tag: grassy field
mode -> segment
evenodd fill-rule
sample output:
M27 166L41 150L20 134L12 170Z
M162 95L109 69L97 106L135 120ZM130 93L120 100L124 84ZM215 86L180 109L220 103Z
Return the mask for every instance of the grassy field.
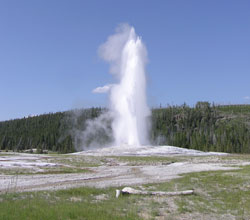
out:
M114 199L114 189L108 189L82 188L73 189L53 192L46 192L26 193L1 195L0 210L0 219L15 219L19 220L36 219L45 219L49 220L62 219L100 219L104 220L113 219L139 219L137 212L137 207L135 204L137 200L133 197L123 197L119 199Z
M151 156L114 156L113 157L109 157L116 160L127 163L127 165L135 165L133 166L140 165L156 165L160 164L162 165L166 165L182 160L177 157L169 157Z
M195 195L170 197L162 196L144 196L140 195L132 196L120 196L117 200L115 197L115 188L111 188L99 189L86 187L56 191L47 191L23 193L8 193L0 195L0 219L31 219L54 219L89 219L173 219L250 219L250 166L245 166L237 170L221 171L203 172L186 174L179 178L167 182L155 184L150 184L134 187L149 190L174 191L194 189ZM249 155L234 155L227 157L188 157L176 159L172 158L144 157L115 157L106 158L106 160L115 159L121 161L126 161L130 164L139 164L170 163L177 160L198 160L210 162L218 158L222 160L227 160L233 164L236 161L249 161ZM97 159L104 161L104 158Z
M207 218L204 219L250 219L250 166L244 166L241 170L225 171L219 171L207 172L193 173L185 175L181 178L164 183L151 185L146 186L151 189L165 191L176 191L190 189L194 189L195 193L194 195L178 197L173 198L172 204L174 202L176 209L172 210L171 207L162 210L158 207L158 215L165 215L165 213L169 213L169 217L173 217L174 220L181 216L185 217L190 216L192 219L199 215Z

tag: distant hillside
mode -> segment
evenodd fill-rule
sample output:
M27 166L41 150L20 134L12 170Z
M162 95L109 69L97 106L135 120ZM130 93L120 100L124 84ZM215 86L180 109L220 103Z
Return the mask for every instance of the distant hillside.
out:
M217 151L235 153L250 153L250 105L236 105L214 106L207 102L198 102L194 108L191 108L185 105L179 106L169 106L168 108L160 109L154 109L152 119L153 123L152 134L152 140L158 140L165 144L206 151Z
M19 151L36 148L41 152L44 150L48 150L57 151L63 153L74 152L75 150L73 142L73 137L71 133L72 128L75 124L76 120L76 126L84 125L84 122L88 119L93 118L98 116L102 110L99 108L93 108L89 109L86 109L63 112L51 113L38 116L31 117L0 122L0 150L12 150ZM71 116L75 115L75 117Z
M164 144L207 151L218 151L236 153L250 153L250 105L228 105L214 106L207 102L199 102L192 108L186 105L178 106L169 106L165 108L152 109L152 130L150 134L151 140L153 144ZM74 151L77 144L77 139L74 135L73 130L84 130L86 126L86 120L95 118L106 110L99 108L86 109L64 112L53 113L20 119L0 122L0 150L14 150L21 151L26 149L37 148L40 152L44 150L51 150L65 153Z

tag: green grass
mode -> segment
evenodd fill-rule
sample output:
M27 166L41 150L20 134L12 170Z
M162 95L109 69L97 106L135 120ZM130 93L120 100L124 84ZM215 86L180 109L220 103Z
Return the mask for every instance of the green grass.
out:
M12 152L8 152L0 151L0 157L3 156L16 156L17 154Z
M181 160L175 157L176 158L171 157L167 157L153 156L115 156L111 158L113 158L118 160L122 162L127 162L129 166L130 165L151 165L158 164L167 165Z
M202 219L202 216L206 216L206 219L250 219L250 166L244 166L238 170L216 171L202 172L186 174L179 178L167 182L155 184L147 184L143 186L148 190L167 191L177 191L195 189L195 195L170 197L162 196L122 196L117 199L115 197L115 188L99 189L86 187L56 191L52 192L47 191L32 193L12 193L0 195L0 219L31 219L46 219L50 220L65 219L72 220L85 219L89 220L96 219L154 219L164 216L164 219ZM150 163L169 162L176 158L146 157L111 157L116 160L127 161L130 163ZM208 161L218 159L231 161L249 161L250 155L231 155L226 157L219 157L215 156L202 158ZM192 160L196 158L188 158ZM197 157L196 160L201 159Z
M56 167L42 168L42 171L36 171L31 169L23 168L16 168L8 169L0 168L0 174L7 175L32 175L51 174L58 174L77 173L84 173L91 172L90 170L86 168L70 167L63 166L61 167Z
M154 190L169 191L175 191L193 189L195 190L195 194L189 196L175 197L174 200L178 208L175 213L176 215L183 214L198 213L208 215L213 214L219 216L229 214L241 219L249 219L250 215L250 166L243 166L241 170L225 171L201 172L197 173L185 174L182 178L159 184L147 185L147 187L154 188Z
M221 158L219 159L231 161L233 160L236 161L249 161L250 163L250 154L230 154L228 155L219 157Z
M47 162L64 164L80 168L87 167L96 167L101 165L101 163L102 157L85 156L77 155L55 155L57 156L48 157L46 161Z
M54 220L61 219L89 219L87 220L96 219L104 220L117 219L140 219L137 213L134 197L129 197L127 196L116 199L114 194L115 190L111 188L106 190L91 188L76 188L78 189L63 190L55 192L24 193L16 194L2 195L0 205L0 219L19 219L17 220L38 219ZM105 194L107 198L104 200L100 200L96 199L97 195Z

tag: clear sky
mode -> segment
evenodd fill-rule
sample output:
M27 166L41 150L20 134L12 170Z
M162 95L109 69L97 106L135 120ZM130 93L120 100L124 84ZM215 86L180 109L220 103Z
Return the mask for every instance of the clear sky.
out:
M81 107L104 106L108 98L103 94L95 94L91 92L94 88L112 82L112 77L108 72L109 68L107 64L98 57L97 48L112 34L119 23L128 23L135 27L137 34L141 36L148 50L149 62L147 67L148 89L148 102L150 106L156 106L170 104L181 104L185 102L190 105L194 105L198 101L207 101L224 104L231 103L250 103L250 0L244 0L109 0L13 0L0 0L0 120L18 118L30 115L61 111Z

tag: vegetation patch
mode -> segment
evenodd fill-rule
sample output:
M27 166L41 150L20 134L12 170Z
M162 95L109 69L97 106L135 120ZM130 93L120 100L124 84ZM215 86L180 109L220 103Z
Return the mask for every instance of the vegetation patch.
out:
M151 156L115 156L111 158L113 158L118 160L122 162L126 162L129 165L166 165L180 161L182 160L175 157L169 157Z
M78 189L63 190L55 192L48 192L26 193L15 194L1 195L2 202L0 204L0 219L18 219L22 220L31 219L45 219L49 220L64 219L83 219L94 220L98 219L102 220L119 219L140 219L137 213L137 206L135 205L136 201L135 197L122 197L116 200L114 193L114 189L76 188ZM107 195L107 199L100 200L97 202L92 202L96 200L97 196L103 194Z
M180 178L162 183L152 184L146 184L142 186L133 186L139 190L158 191L182 191L191 189L195 189L195 194L184 196L161 196L139 195L120 196L117 200L115 197L115 188L100 189L85 187L54 191L48 191L24 193L9 193L0 195L0 219L99 219L198 219L234 219L250 219L250 166L242 166L241 169L235 170L201 172L186 174ZM118 160L133 161L145 162L145 157L124 157L120 158L114 157ZM156 158L153 157L146 160L147 163L155 162Z
M146 186L151 189L163 191L178 191L190 189L194 189L195 193L194 195L178 197L173 198L176 205L176 209L171 211L171 215L175 219L181 219L181 217L188 216L192 219L199 219L203 215L212 218L221 219L221 217L229 215L228 219L233 219L237 218L242 219L249 219L250 215L250 166L244 166L241 170L225 171L201 172L197 173L185 174L182 178L159 184L150 184ZM169 216L169 210L165 210L164 216ZM200 216L195 217L198 212Z
M81 173L92 172L88 169L84 168L66 167L53 167L51 168L43 168L39 169L39 171L32 169L23 168L7 169L4 168L0 169L0 174L17 176L20 175L30 175L49 174L58 174L77 173Z
M50 163L54 163L71 166L79 168L90 167L96 167L101 165L102 163L102 158L100 157L85 156L79 155L63 155L57 154L59 155L54 155L51 157L49 157L45 160L43 160Z

